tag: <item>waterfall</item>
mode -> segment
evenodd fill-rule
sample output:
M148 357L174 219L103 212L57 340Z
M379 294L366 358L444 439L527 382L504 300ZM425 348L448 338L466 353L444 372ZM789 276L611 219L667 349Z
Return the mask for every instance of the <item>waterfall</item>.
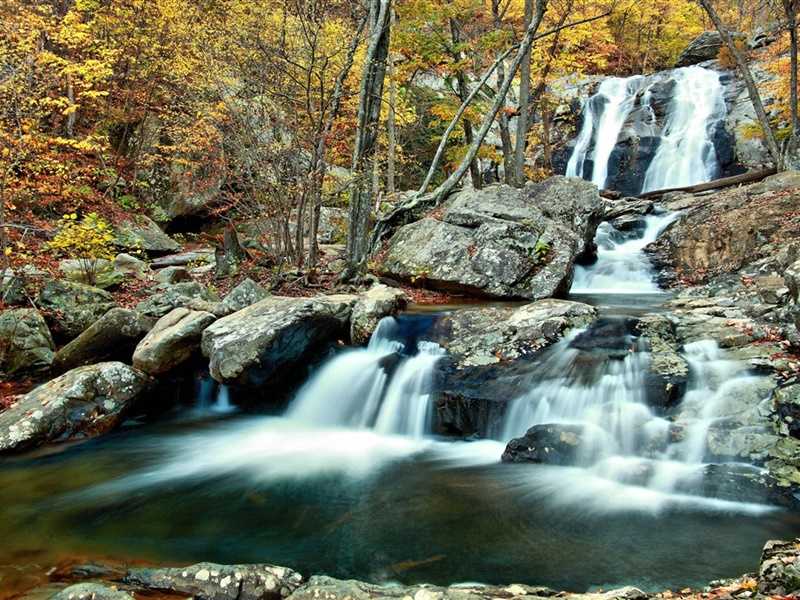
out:
M663 292L654 281L654 270L644 251L647 246L655 241L662 231L676 219L679 213L666 213L643 217L644 231L622 232L617 230L607 221L600 225L595 240L598 247L598 261L590 266L576 266L571 294L650 294Z
M639 163L645 170L634 177L635 189L631 193L691 185L711 180L718 174L719 168L713 137L714 130L726 116L724 90L718 73L698 66L692 66L647 76L635 76L625 79L612 77L604 80L595 94L584 102L583 122L566 169L566 175L585 178L601 188L613 187L614 173L609 173L609 162L625 131L629 146L625 150L632 152L625 168L632 169ZM658 123L657 96L652 90L658 83L663 87L672 82L672 90L663 124ZM642 137L654 137L657 148L653 156L649 143L640 147L639 142Z
M711 137L713 129L727 114L719 73L703 68L694 66L676 70L674 76L676 84L663 133L657 152L647 171L643 186L643 192L692 185L712 180L718 173L717 154Z
M566 175L587 178L601 189L605 188L608 172L608 162L623 126L634 105L644 79L640 75L629 78L610 78L603 81L599 87L597 94L587 101L584 108L584 122L573 153L568 163ZM593 170L588 174L585 169L586 156L593 142L594 149Z
M397 434L420 438L430 430L431 401L430 392L436 363L444 356L444 350L436 344L423 341L417 343L412 356L407 356L405 345L396 340L398 324L394 318L389 317L382 320L366 348L346 351L327 363L299 392L287 415L291 419L311 425L342 426L357 428L371 428L381 434Z

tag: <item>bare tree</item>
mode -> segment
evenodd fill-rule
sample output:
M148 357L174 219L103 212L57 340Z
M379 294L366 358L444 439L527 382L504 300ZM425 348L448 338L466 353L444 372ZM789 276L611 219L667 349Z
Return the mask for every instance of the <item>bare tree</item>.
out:
M520 73L519 110L518 110L514 157L514 181L517 186L523 186L525 181L525 157L531 96L530 92L531 76L531 62L532 54L530 46L521 62ZM529 27L534 17L534 0L525 0L525 28Z

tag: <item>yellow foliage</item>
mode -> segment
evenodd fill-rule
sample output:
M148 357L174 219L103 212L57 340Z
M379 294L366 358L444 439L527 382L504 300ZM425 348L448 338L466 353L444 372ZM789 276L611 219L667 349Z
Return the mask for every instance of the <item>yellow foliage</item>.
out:
M114 259L114 238L112 229L106 221L95 213L90 213L79 219L76 213L62 215L59 230L48 245L49 249L60 255L79 260L87 280L91 285L95 282L98 259Z

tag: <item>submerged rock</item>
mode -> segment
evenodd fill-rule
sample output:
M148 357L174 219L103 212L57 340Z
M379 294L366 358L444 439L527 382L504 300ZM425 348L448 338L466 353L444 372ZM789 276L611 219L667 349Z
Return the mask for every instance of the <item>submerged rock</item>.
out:
M481 190L463 190L443 205L441 218L428 217L399 229L392 238L378 269L389 277L436 289L488 297L538 299L567 294L572 281L574 263L581 256L592 251L594 234L604 211L597 189L592 184L576 178L554 177L540 184L529 184L522 190L498 184Z
M68 340L74 339L94 323L107 312L116 306L113 296L109 293L101 289L80 283L58 280L47 282L39 295L39 305L46 313L54 334Z
M220 382L237 382L244 385L270 385L286 378L287 369L293 369L308 363L317 353L338 340L347 337L351 311L358 297L341 295L310 298L270 297L219 320L205 330L202 337L202 351L210 360L209 366L212 377Z
M8 378L17 377L23 374L33 374L49 370L54 358L55 345L46 322L40 313L34 309L15 309L3 311L0 315L0 373Z
M528 430L525 436L511 440L508 444L501 458L502 462L513 463L527 462L556 465L575 465L578 461L581 449L585 444L585 427L581 425L565 425L547 424L534 426Z
M137 346L133 355L133 365L138 369L151 375L156 375L166 373L187 360L199 349L202 332L217 319L213 314L201 311L194 311L184 308L176 308L159 320L141 342Z
M19 451L50 442L62 442L93 437L105 433L117 425L151 382L146 375L122 363L112 362L77 368L37 388L25 395L13 406L0 414L0 452Z
M367 343L377 327L382 318L393 315L406 306L408 299L403 291L379 284L374 286L365 293L360 295L353 309L351 320L351 342L359 346Z
M200 563L180 568L141 568L129 570L124 579L126 584L151 590L177 594L190 595L203 600L278 600L289 597L301 584L303 580L301 575L288 568L264 564L234 565L223 565L211 563Z
M132 310L121 308L112 308L76 338L59 350L55 355L54 367L59 373L81 366L114 358L121 360L127 360L137 342L149 331L154 321Z

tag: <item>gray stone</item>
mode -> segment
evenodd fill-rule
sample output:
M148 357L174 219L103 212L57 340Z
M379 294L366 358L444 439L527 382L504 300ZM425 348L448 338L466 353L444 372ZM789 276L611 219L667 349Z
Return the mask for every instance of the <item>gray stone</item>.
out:
M268 291L251 279L247 278L238 285L223 299L221 309L226 314L234 313L258 302L266 298L270 295Z
M16 377L26 373L31 374L48 370L53 362L55 345L47 325L44 319L39 312L33 309L17 309L0 312L0 372L6 377Z
M301 367L319 350L339 339L346 338L352 307L358 298L354 296L330 296L311 298L275 297L266 299L217 321L205 330L202 339L202 351L210 360L209 366L212 377L221 383L234 381L244 384L265 386L278 381L286 375L286 370Z
M109 293L98 288L79 283L60 280L53 280L46 283L39 295L39 306L44 311L51 325L53 333L66 339L71 340L78 336L108 311L116 306L113 296Z
M151 267L155 269L172 266L185 266L195 264L214 264L214 248L204 248L157 258L151 262Z
M127 360L136 343L143 338L153 325L153 320L135 311L122 308L112 308L77 337L59 350L55 355L54 370L61 372L81 366L115 358Z
M717 58L723 43L720 34L715 31L706 31L693 40L680 55L675 65L676 68L691 66L709 60Z
M211 563L199 563L191 566L179 568L139 568L129 570L124 580L126 584L151 590L192 596L202 600L279 600L290 596L301 584L303 580L301 575L288 568L264 564L234 565L223 565Z
M106 585L95 583L82 583L71 585L52 596L51 600L135 600L132 594Z
M112 362L82 367L70 371L22 396L16 404L0 414L0 452L20 451L49 442L63 442L93 437L103 434L116 426L151 382L146 375L122 363Z
M176 308L181 307L212 312L215 299L212 293L200 283L192 281L174 284L175 285L162 284L158 286L156 291L148 298L136 305L135 310L145 315L159 319Z
M785 597L797 594L800 590L800 538L790 541L784 541L772 540L765 543L758 572L758 591L762 594L774 597Z
M109 288L117 285L125 279L125 275L117 270L113 262L109 260L99 258L97 259L65 259L60 261L59 268L65 279L70 281L94 286L103 289Z
M148 278L150 274L150 268L145 262L129 254L121 253L114 258L114 267L117 272L143 280Z
M457 194L444 205L441 220L428 217L399 229L392 238L378 269L389 277L436 289L490 297L539 299L567 293L571 284L575 259L593 248L592 241L603 211L597 189L590 183L574 178L554 177L540 184L529 184L522 190L499 184L479 191L465 190Z
M213 314L181 308L176 308L159 320L152 329L138 345L133 355L133 364L135 368L151 375L156 375L168 372L187 360L199 349L202 333L216 318Z
M11 268L0 270L0 302L10 306L20 305L26 303L25 280L23 276L14 272Z
M161 230L159 226L147 216L139 214L133 216L116 227L116 233L115 242L119 247L132 250L138 250L155 254L161 254L175 252L180 249L180 245Z
M367 343L377 327L380 320L387 316L393 315L406 306L408 299L403 291L380 284L374 286L360 296L353 309L351 320L350 331L351 343L361 345Z
M155 280L161 283L170 284L174 284L189 281L192 279L186 268L182 266L169 266L171 267L166 267L156 272Z

